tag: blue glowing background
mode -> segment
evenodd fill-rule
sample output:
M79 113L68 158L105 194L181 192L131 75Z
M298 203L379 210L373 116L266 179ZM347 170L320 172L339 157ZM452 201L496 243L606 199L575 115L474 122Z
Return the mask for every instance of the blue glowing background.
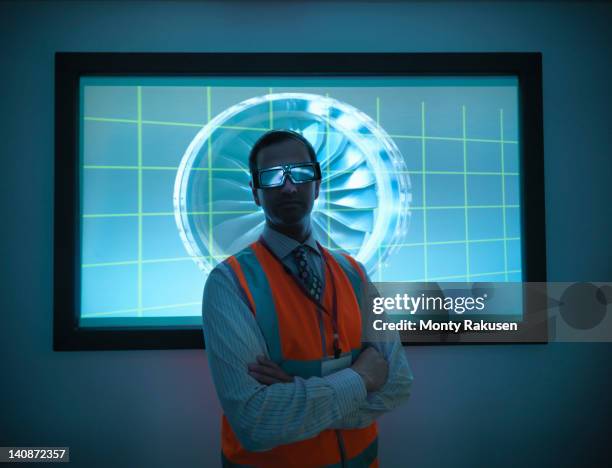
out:
M151 78L84 78L81 82L81 196L82 216L81 325L201 325L201 298L206 276L189 256L179 236L174 216L173 193L177 168L190 142L204 125L222 111L246 99L276 92L306 92L332 97L353 106L372 117L391 137L403 155L411 183L410 222L408 231L391 256L370 273L374 281L522 281L521 247L518 94L518 82L514 77L434 78L388 78L341 78L309 79L281 78L201 79ZM214 223L232 213L203 213Z

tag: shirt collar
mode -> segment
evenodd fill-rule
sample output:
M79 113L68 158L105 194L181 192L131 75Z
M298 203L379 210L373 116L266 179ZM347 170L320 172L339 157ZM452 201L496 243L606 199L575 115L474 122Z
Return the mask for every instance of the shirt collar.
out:
M312 230L306 240L301 244L296 240L277 231L272 228L266 223L263 230L262 235L263 238L273 252L278 258L282 259L291 253L294 249L300 245L305 245L311 248L315 252L320 255L322 255L318 247Z

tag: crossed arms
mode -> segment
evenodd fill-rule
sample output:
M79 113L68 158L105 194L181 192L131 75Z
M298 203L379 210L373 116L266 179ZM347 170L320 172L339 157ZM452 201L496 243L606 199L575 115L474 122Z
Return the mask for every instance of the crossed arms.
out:
M210 274L204 290L203 305L203 328L209 364L219 399L224 412L241 444L249 451L268 450L276 446L310 438L327 429L347 429L365 427L382 414L395 408L409 397L413 376L398 336L392 341L370 343L379 358L384 360L388 366L388 375L381 385L373 385L361 369L347 368L324 377L303 378L286 374L267 358L266 344L256 321L247 305L242 301L235 285L221 263Z

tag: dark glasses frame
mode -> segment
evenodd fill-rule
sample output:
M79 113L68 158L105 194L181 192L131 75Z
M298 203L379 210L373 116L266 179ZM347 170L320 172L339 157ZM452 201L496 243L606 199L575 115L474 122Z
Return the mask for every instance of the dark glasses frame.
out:
M299 184L311 182L317 180L321 180L321 170L318 162L309 162L305 163L300 163L281 165L253 171L253 181L254 187L263 189L279 187L284 185L287 176L289 176L294 184ZM270 171L278 171L279 169L283 169L283 177L279 183L271 185L261 185L261 174ZM309 180L295 180L292 173L292 169L298 167L306 167L314 167L314 178Z

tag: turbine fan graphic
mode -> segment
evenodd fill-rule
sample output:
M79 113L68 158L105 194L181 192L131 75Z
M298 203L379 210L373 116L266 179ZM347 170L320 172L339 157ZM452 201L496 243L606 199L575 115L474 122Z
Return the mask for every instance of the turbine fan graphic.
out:
M409 227L411 194L410 181L403 158L394 142L378 124L358 109L329 97L303 93L275 93L249 99L223 111L200 130L185 152L176 175L174 193L174 213L180 236L186 249L205 273L209 273L216 264L228 255L235 253L257 239L265 222L264 212L254 203L249 185L248 153L255 142L269 128L294 130L302 134L314 146L322 173L320 192L312 212L312 224L315 236L327 248L346 251L364 264L371 276L405 236Z

